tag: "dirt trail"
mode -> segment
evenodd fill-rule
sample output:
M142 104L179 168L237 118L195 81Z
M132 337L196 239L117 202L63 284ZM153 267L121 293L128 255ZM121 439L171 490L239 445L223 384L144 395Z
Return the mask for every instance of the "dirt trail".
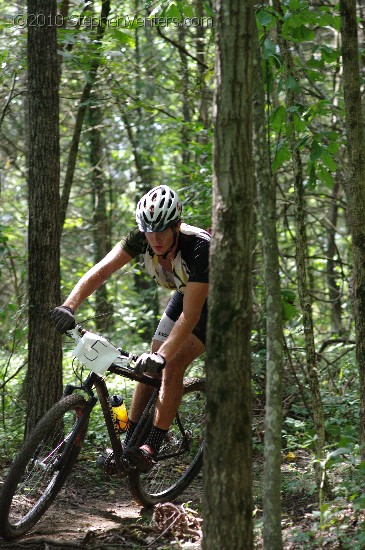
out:
M147 510L136 504L131 498L126 480L115 480L111 478L97 480L91 476L89 480L80 478L72 481L58 496L55 503L31 531L21 539L9 542L0 539L0 548L6 550L34 550L75 549L80 548L93 550L136 549L149 548L147 549L168 548L200 549L200 543L179 542L171 532L162 533L152 520L153 510ZM199 505L201 497L201 483L196 482L182 498L181 502L191 502L191 506Z

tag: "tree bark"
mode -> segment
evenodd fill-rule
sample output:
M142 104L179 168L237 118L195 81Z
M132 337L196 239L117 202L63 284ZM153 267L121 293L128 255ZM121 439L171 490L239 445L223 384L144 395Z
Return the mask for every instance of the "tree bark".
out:
M356 0L340 0L341 31L342 41L343 75L346 121L347 143L349 158L348 178L345 184L345 190L348 206L347 213L352 239L352 247L353 267L351 297L356 333L356 354L359 371L360 411L360 443L362 447L362 460L365 460L365 267L364 262L365 252L365 141L364 122L361 101L360 74L359 72L357 24L356 17Z
M110 225L107 212L106 193L102 163L103 158L102 151L102 141L100 128L102 121L102 113L96 95L95 98L95 104L89 106L88 113L88 119L90 130L90 156L93 208L93 230L94 252L94 262L97 263L111 250L111 238ZM108 297L107 284L104 284L95 291L95 323L97 330L102 332L111 327L113 310L112 306L108 301Z
M58 70L56 26L52 25L57 12L57 0L28 0L28 13L37 14L52 24L28 26L28 53L29 141L29 205L28 274L29 296L29 363L26 384L27 399L26 434L44 413L60 396L62 387L61 340L50 323L49 314L50 309L60 303L60 273L59 266L60 250L59 197L59 179L60 175Z
M336 231L338 215L338 207L337 200L340 190L340 183L338 179L336 179L328 214L328 218L330 225L327 230L327 236L328 242L326 254L327 259L326 266L326 275L331 311L331 330L332 334L340 336L344 334L344 330L342 326L341 289L341 287L338 281L339 275L336 269L340 264L340 260L335 257L339 255L339 252L336 243Z
M251 2L244 3L239 0L216 0L216 65L215 114L212 239L207 350L207 421L204 474L204 533L203 548L211 550L253 549L251 477L251 366L250 362L251 298L252 215L253 207L252 138L252 62L253 6Z
M81 134L85 116L90 98L91 92L96 80L98 70L100 63L100 54L95 53L90 65L90 69L87 75L86 82L82 92L77 113L68 159L65 178L61 197L60 226L62 230L66 217L69 198L71 190L76 164ZM110 0L102 0L102 4L99 23L97 29L95 43L101 42L105 32L106 21L110 12Z
M306 367L310 388L314 422L317 436L316 443L316 454L318 459L324 458L325 436L324 415L317 371L317 359L315 347L313 325L313 316L311 300L308 288L308 277L306 260L307 254L307 246L306 223L304 205L304 189L302 159L298 145L295 127L295 115L292 109L295 103L295 92L289 88L286 93L287 122L288 130L288 142L291 154L294 180L295 198L296 251L295 256L297 275L297 280L299 300L303 317L303 325L306 356ZM278 38L283 58L285 77L295 77L294 65L290 49L286 40L282 38L281 25L281 19L277 17ZM273 8L281 15L283 11L279 0L273 0ZM321 473L316 466L317 482L318 488L321 483ZM326 494L329 495L329 490L327 482L325 486Z
M183 122L181 130L181 148L182 164L185 168L189 165L190 157L190 151L189 146L190 138L189 125L191 121L191 117L189 99L189 72L187 58L185 51L185 32L181 26L178 31L179 35L179 41L183 48L178 50L181 62L181 70L180 68L181 75L182 97L182 114ZM183 186L188 186L190 182L190 175L185 171L182 172L181 182Z
M255 171L258 188L258 199L262 237L262 245L264 256L264 283L266 294L266 395L265 422L263 499L264 519L263 524L264 548L268 550L281 550L283 546L281 527L281 443L282 421L282 357L283 349L282 312L279 270L279 252L276 231L276 187L272 177L269 153L269 145L266 133L265 104L265 94L261 68L262 64L258 38L256 31L253 41L255 54L254 105L254 126L255 132L254 147Z

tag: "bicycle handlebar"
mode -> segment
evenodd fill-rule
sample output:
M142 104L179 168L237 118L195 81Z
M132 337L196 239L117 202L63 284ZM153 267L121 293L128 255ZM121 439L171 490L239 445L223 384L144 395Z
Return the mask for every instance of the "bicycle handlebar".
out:
M120 367L129 373L135 373L134 368L131 363L136 362L139 356L129 353L121 348L117 348L102 336L86 330L80 325L75 323L75 326L65 333L75 341L76 345L74 352L75 356L88 368L99 374L104 374L112 365ZM82 345L80 341L89 334L88 342Z

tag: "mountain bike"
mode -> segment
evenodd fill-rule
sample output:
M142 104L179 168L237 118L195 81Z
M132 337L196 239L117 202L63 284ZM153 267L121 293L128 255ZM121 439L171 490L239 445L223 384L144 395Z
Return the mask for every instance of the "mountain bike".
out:
M204 434L205 388L204 379L185 379L183 397L175 419L167 434L162 447L156 459L156 464L149 473L140 473L124 454L130 447L142 445L152 425L155 405L161 381L144 374L137 374L133 366L138 357L113 345L103 337L83 329L80 324L67 333L77 342L74 354L90 371L79 385L67 384L62 397L40 420L23 445L11 466L0 493L0 535L6 539L13 539L23 535L32 528L52 504L74 467L86 437L91 413L99 400L112 451L105 458L103 466L105 473L123 478L128 476L129 488L135 500L144 507L173 500L185 490L198 474L202 465ZM123 444L119 429L116 423L105 379L112 374L151 386L152 394L127 446Z

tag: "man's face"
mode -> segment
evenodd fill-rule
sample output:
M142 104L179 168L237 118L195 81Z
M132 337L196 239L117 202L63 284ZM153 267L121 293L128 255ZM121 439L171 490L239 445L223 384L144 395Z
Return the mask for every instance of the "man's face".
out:
M173 246L174 240L174 232L171 227L159 232L146 232L145 234L146 238L154 253L159 256L163 256Z

